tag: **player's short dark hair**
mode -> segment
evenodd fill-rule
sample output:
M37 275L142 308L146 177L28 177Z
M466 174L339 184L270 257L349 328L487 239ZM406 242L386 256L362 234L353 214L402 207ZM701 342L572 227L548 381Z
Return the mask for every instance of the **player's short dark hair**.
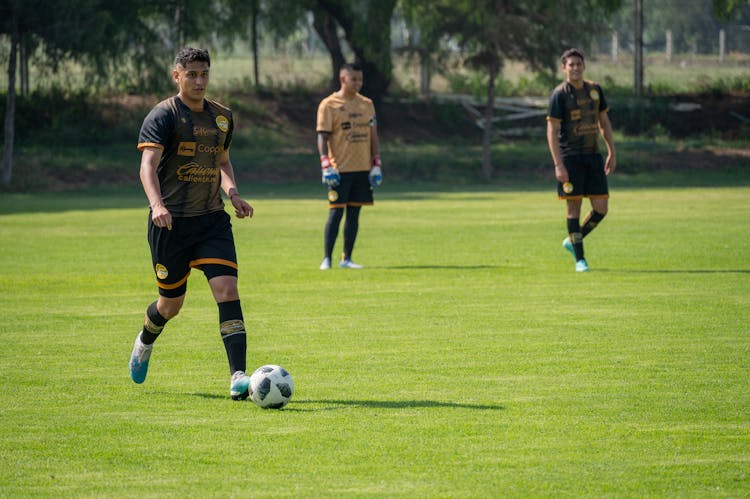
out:
M341 71L355 71L362 72L363 70L361 65L357 63L344 63L341 67Z
M206 62L210 68L210 56L208 51L204 49L189 47L185 47L178 52L175 58L175 66L179 66L186 67L188 63L195 62Z
M561 57L561 61L564 65L565 64L568 58L571 57L578 57L583 61L585 60L584 55L582 51L576 48L570 48L563 53Z

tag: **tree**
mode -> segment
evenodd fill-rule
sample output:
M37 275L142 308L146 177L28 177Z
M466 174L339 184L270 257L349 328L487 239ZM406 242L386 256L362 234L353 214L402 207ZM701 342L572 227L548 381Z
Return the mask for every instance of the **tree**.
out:
M390 84L392 76L392 67L390 37L390 23L396 4L396 0L362 0L355 2L348 0L316 0L317 7L329 15L340 25L344 32L346 41L355 54L356 62L362 66L365 77L362 93L374 101L377 109ZM338 72L334 66L333 77L338 82Z
M408 8L419 13L418 21L421 31L431 37L441 36L455 40L465 55L465 64L473 68L482 69L487 75L487 98L484 115L482 170L485 177L490 178L493 173L490 151L495 95L495 82L506 60L519 60L525 62L535 69L552 74L558 64L558 56L566 48L588 44L589 40L604 23L606 16L620 6L621 0L591 0L585 3L572 0L528 0L524 2L513 2L509 0L403 0Z

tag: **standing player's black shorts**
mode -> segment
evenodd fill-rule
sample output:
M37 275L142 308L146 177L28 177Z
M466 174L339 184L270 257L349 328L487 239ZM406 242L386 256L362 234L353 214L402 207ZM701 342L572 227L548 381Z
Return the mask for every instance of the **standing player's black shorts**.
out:
M342 173L339 186L333 187L329 186L328 192L329 208L343 208L347 206L357 206L374 205L373 194L369 181L369 171L360 171L356 172Z
M582 199L583 197L596 198L609 198L607 175L604 170L604 160L602 155L598 153L591 153L589 154L569 155L563 157L563 162L568 172L569 180L568 184L572 184L572 189L559 181L557 187L559 199ZM567 187L570 192L565 192Z
M187 281L191 268L197 268L203 271L207 279L224 275L237 276L237 261L230 217L224 210L192 217L173 217L172 230L155 226L149 213L148 239L152 256L152 260L160 295L173 298L184 295L187 288Z

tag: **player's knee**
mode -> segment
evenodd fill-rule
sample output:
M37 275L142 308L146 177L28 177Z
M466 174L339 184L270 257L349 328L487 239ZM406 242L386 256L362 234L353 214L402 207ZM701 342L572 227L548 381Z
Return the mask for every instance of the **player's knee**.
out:
M184 302L183 298L169 299L160 298L157 307L159 314L165 319L169 320L175 317L180 311Z

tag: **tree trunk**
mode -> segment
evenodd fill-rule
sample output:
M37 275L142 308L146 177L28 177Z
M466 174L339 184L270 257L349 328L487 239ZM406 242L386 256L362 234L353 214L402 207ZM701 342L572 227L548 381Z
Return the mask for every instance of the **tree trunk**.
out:
M392 69L390 39L390 21L395 8L396 0L370 0L361 2L366 10L364 15L357 14L352 9L352 3L344 0L317 0L318 6L330 14L344 30L346 39L356 58L356 62L362 66L364 75L364 81L361 93L372 99L377 112L390 83Z
M339 89L339 72L345 61L337 33L337 25L335 19L326 11L316 7L313 11L313 26L328 50L331 59L332 73L329 90L333 91Z
M256 0L252 2L251 27L251 41L253 57L253 67L254 83L256 91L260 88L259 73L259 61L258 38L258 29L259 7L259 2Z
M492 61L489 65L489 79L487 97L487 102L485 107L483 119L484 123L482 143L482 170L484 178L489 180L493 174L493 167L491 161L491 144L493 128L494 105L495 95L495 83L499 70L499 65Z
M20 84L20 89L22 97L27 97L29 93L29 39L28 35L20 35L19 54Z
M634 92L636 97L641 97L643 93L644 82L643 81L644 70L643 55L643 0L635 0L634 17L634 40L635 44L634 51Z
M6 110L4 122L4 147L2 159L2 183L6 186L10 185L12 178L15 128L14 129L15 106L15 88L17 57L17 48L19 43L18 24L17 14L14 10L11 16L11 43L8 67L8 87L6 103Z

